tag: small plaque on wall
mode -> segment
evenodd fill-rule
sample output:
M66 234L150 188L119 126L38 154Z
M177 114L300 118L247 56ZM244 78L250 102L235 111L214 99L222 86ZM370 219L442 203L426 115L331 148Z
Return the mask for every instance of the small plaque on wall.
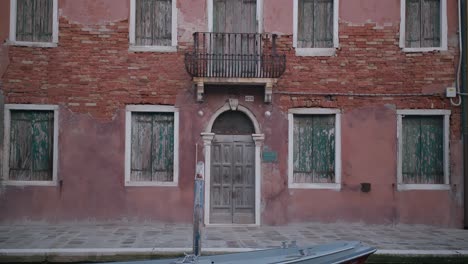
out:
M254 96L245 96L245 102L254 102Z
M263 151L263 162L268 163L273 163L277 162L277 152L271 151Z

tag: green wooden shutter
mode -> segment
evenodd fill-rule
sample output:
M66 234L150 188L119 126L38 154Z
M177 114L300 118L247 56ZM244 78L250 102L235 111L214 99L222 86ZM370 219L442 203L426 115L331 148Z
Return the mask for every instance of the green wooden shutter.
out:
M152 169L152 180L157 181L173 181L173 173L174 141L174 116L172 113L166 114L167 113L162 113L153 115L153 123L152 162L153 160Z
M53 0L17 0L16 29L16 39L19 41L46 42L52 41Z
M414 48L425 47L439 47L441 44L441 29L440 25L441 17L441 7L440 0L406 0L406 47Z
M168 182L173 181L174 134L174 113L132 113L132 129L131 152L131 181L159 181Z
M136 45L151 46L170 46L172 43L172 0L136 0L136 18L135 39Z
M43 181L52 180L53 154L53 111L34 111L12 110L11 115L10 142L10 149L9 166L10 170L9 175L9 180L38 181Z
M294 152L294 182L299 183L333 183L335 180L335 115L295 115L294 118L293 146Z
M298 47L303 48L326 48L333 47L333 0L300 0L298 8Z
M443 116L405 116L403 119L403 129L402 138L403 142L402 151L402 169L403 183L410 184L444 184L444 145L443 140L444 136L443 129Z

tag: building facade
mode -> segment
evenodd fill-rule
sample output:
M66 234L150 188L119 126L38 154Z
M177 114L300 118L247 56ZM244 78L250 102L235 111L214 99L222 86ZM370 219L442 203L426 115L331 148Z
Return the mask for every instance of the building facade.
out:
M2 157L2 190L0 194L0 217L1 221L42 220L48 221L134 219L173 222L190 222L193 214L193 186L197 162L203 162L205 183L205 224L278 225L304 221L426 224L453 227L463 227L463 152L461 136L461 111L456 98L446 98L446 88L456 87L459 57L458 4L452 0L156 0L10 0L0 2L0 36L5 42L0 49L1 88L4 98Z

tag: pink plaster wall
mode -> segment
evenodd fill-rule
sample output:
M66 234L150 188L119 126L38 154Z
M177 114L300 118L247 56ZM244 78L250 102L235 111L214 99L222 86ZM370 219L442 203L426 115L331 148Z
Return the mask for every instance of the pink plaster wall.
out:
M387 0L383 1L369 0L341 0L339 8L339 18L341 23L363 24L364 23L375 23L379 25L388 24L400 24L400 0ZM266 0L264 3L264 31L289 35L293 33L293 5L292 1L276 0ZM447 1L449 35L456 34L457 30L458 16L457 1Z
M186 42L192 41L192 34L195 32L204 32L208 31L207 18L206 9L207 11L207 0L181 0L177 2L178 12L178 31L179 41Z
M82 0L78 1L74 0L60 0L59 3L60 15L75 23L86 24L98 24L116 21L125 20L129 18L129 0Z
M1 1L0 4L0 77L2 77L9 63L8 51L8 47L4 44L7 39L8 39L9 33L9 21L10 1Z
M188 174L186 169L193 168L186 165L181 167L181 178L179 187L124 187L125 110L119 111L113 121L107 122L100 122L84 114L75 114L64 108L60 108L59 139L58 185L53 187L6 187L0 198L0 211L9 213L0 215L0 219L6 221L14 219L48 220L53 221L93 219L102 220L123 218L143 220L147 219L174 222L190 221L192 214L193 192L191 187L193 183L192 170ZM185 144L184 138L191 138L186 127L187 122L181 122L181 131L186 131L187 137L182 136L181 144ZM181 155L182 164L193 163L193 158Z
M444 226L461 226L462 206L459 189L462 179L461 172L458 167L452 168L451 180L454 187L449 191L396 191L396 164L397 148L395 106L380 106L351 109L342 115L342 186L341 192L322 190L290 190L288 215L290 215L289 221L303 221L307 219L315 221L359 221L379 223L414 223ZM361 182L371 183L371 190L368 194L361 192L360 187ZM461 157L456 157L453 163L461 164ZM456 145L452 152L460 153Z
M378 24L391 23L400 23L400 0L387 0L383 1L369 0L341 0L340 3L340 20L344 22L357 23L361 24L368 22L374 22Z
M275 0L264 0L263 8L264 24L264 31L267 32L283 34L292 34L293 30L293 1Z

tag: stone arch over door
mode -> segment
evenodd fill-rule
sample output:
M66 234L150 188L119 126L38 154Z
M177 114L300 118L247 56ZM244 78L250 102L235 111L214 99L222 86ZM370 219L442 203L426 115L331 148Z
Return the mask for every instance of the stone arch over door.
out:
M212 221L211 216L211 211L212 203L211 199L212 181L212 169L213 165L212 160L213 151L215 147L219 147L220 141L224 141L223 136L215 133L216 131L221 132L223 131L219 129L219 123L215 124L219 117L226 117L230 114L236 116L235 112L237 111L251 122L251 129L248 135L244 134L250 130L240 131L239 137L241 142L238 146L242 145L248 148L249 144L244 140L247 136L254 145L253 157L254 163L253 169L254 177L254 188L255 192L254 197L254 221L249 222L248 224L255 225L260 225L260 220L261 182L261 162L260 155L264 137L261 133L259 124L253 113L247 108L241 105L238 105L237 100L231 98L231 100L215 112L212 116L205 130L201 135L204 141L205 167L205 225L228 224L236 224L236 219L243 219L233 214L233 223L219 223L219 221ZM236 140L236 135L229 135L229 138Z

